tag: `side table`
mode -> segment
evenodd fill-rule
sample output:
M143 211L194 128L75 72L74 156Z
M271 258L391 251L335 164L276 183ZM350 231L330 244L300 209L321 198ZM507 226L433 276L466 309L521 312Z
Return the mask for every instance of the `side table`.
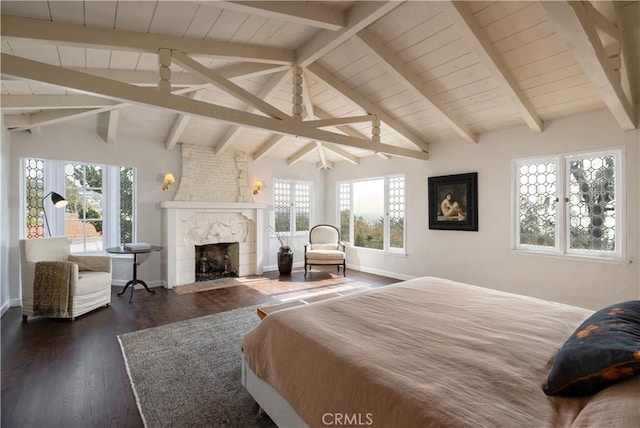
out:
M133 297L133 292L137 283L143 285L146 290L151 293L155 293L155 290L151 290L144 281L137 278L137 267L139 264L137 261L137 254L146 254L157 251L160 251L164 248L160 246L151 246L150 248L137 250L130 250L122 246L107 248L106 252L113 254L133 254L133 276L132 280L128 281L122 291L116 295L120 296L124 294L129 286L131 286L131 292L129 302L131 302Z

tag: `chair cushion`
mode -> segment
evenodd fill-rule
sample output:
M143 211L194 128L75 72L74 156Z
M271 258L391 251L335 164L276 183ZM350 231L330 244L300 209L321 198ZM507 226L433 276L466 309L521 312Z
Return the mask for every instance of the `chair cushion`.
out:
M337 243L331 243L329 244L311 244L311 249L314 250L338 250L338 246Z
M308 260L331 260L342 261L345 257L345 253L341 251L337 250L310 250L312 251L307 251L306 256Z

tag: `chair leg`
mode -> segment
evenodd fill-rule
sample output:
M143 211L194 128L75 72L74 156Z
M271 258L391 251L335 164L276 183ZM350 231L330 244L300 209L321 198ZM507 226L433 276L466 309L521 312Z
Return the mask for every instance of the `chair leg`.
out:
M23 313L22 317L22 321L25 322L27 322L28 318L28 315L24 315Z
M346 261L344 261L343 264L343 276L346 277Z

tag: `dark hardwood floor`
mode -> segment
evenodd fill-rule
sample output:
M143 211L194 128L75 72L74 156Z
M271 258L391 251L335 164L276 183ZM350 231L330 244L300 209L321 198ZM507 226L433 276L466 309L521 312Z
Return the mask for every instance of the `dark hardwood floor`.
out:
M101 308L79 317L75 321L34 317L23 323L20 308L10 308L1 319L1 427L143 427L129 381L117 337L120 334L266 302L273 298L248 287L238 286L190 294L179 295L171 290L156 288L153 294L136 289L132 303L128 302L129 292L119 298L116 294L122 287L113 287L111 307ZM348 270L347 277L375 286L391 284L398 280ZM328 277L314 267L314 272L305 280L302 270L294 270L289 281L302 282ZM268 272L265 276L277 279L278 272Z

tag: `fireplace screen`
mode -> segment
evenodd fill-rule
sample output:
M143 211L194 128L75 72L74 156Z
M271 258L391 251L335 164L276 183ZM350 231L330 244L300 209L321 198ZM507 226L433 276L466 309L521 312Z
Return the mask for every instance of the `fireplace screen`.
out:
M239 243L236 242L232 243L220 243L195 246L195 278L196 282L213 280L228 277L238 277L239 259Z

